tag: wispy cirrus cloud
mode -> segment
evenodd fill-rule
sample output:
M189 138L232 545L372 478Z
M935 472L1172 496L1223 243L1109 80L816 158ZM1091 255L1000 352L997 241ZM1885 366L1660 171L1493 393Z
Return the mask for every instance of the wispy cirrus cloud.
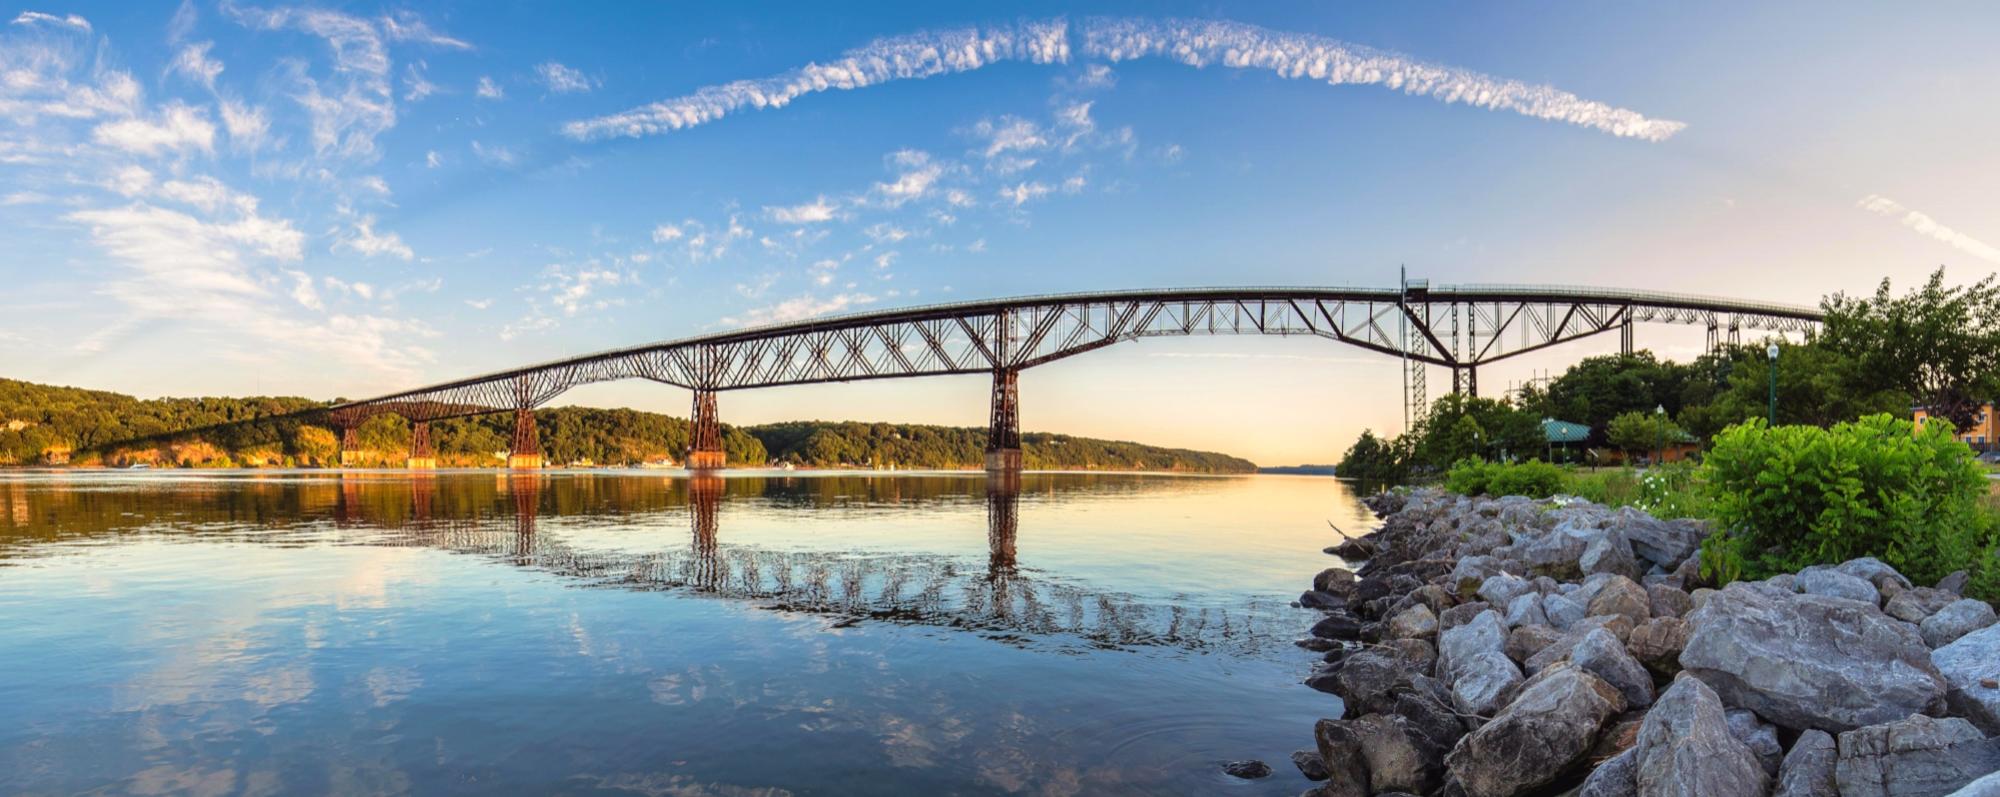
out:
M84 18L75 14L61 16L35 11L23 11L11 23L17 25L51 25L65 27L87 32L92 30L91 24Z
M594 88L595 82L580 71L557 62L549 61L535 66L535 72L537 77L549 91L556 93L587 93Z
M1416 96L1572 124L1618 136L1658 142L1677 134L1686 125L1580 97L1552 86L1502 78L1312 34L1279 31L1231 21L1094 18L1080 25L1081 46L1073 46L1069 22L1059 19L990 27L921 32L876 40L823 64L816 62L772 77L707 86L693 93L609 115L570 122L561 129L577 140L654 135L704 124L747 109L782 108L803 95L976 70L998 62L1067 63L1074 54L1113 63L1145 58L1162 58L1200 69L1209 66L1266 70L1282 77L1312 79L1335 85L1374 85ZM1109 86L1111 75L1092 69L1085 78L1096 87Z
M781 108L802 96L819 92L857 89L886 82L973 71L1003 60L1046 64L1068 61L1069 38L1064 20L1009 25L923 32L875 40L826 63L813 63L775 76L704 87L691 94L651 104L617 114L572 122L563 127L564 134L583 140L623 136L632 137L662 133L708 123L745 109Z
M742 313L721 319L723 324L731 326L751 326L800 320L836 313L865 306L875 302L876 298L868 294L848 292L825 297L799 296L773 304L748 310Z
M1927 237L1940 241L1980 259L2000 264L2000 249L1940 223L1927 214L1907 208L1893 200L1877 194L1870 194L1857 202L1857 206L1865 210L1895 219L1903 226Z

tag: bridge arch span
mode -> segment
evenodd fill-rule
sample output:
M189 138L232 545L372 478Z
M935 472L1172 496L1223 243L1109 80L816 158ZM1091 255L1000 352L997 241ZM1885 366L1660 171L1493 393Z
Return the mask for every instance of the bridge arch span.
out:
M715 397L720 392L762 387L987 372L994 380L988 466L1003 471L1020 469L1016 376L1023 370L1123 342L1147 338L1228 335L1315 336L1407 360L1418 376L1427 364L1452 369L1454 390L1475 393L1478 366L1584 338L1617 331L1624 351L1632 351L1635 324L1705 325L1710 347L1736 342L1741 331L1807 332L1824 318L1818 308L1682 294L1547 285L1429 285L1413 282L1402 288L1247 287L1152 290L1042 295L862 312L747 328L582 355L342 404L328 410L333 423L345 431L378 414L400 414L421 429L432 420L507 411L517 414L514 466L540 466L531 412L575 386L639 378L693 390L691 468L721 467L721 442ZM1420 379L1407 400L1423 401ZM413 450L412 467L430 456Z

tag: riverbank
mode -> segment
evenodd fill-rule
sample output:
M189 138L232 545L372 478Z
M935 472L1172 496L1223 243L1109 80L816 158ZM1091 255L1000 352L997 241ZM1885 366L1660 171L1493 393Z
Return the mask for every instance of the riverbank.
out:
M1326 549L1354 566L1321 571L1299 602L1324 614L1300 645L1324 658L1305 683L1342 699L1341 715L1316 723L1313 749L1293 755L1322 797L1395 793L1489 797L1539 794L1612 795L1947 795L1973 797L2000 795L2000 631L1992 605L1960 596L1963 573L1920 587L1877 559L1861 559L1718 588L1701 574L1699 548L1709 529L1697 520L1659 520L1637 509L1513 497L1487 499L1422 489L1368 499L1383 522L1379 530Z

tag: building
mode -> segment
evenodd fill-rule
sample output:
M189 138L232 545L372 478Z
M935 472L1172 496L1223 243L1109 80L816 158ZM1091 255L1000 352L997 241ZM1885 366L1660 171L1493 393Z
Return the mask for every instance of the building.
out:
M1957 439L1982 452L1991 450L2000 445L2000 425L1996 425L1993 402L1988 402L1982 405L1972 424L1963 429L1957 429ZM1914 422L1920 427L1931 417L1928 409L1923 407L1913 407Z

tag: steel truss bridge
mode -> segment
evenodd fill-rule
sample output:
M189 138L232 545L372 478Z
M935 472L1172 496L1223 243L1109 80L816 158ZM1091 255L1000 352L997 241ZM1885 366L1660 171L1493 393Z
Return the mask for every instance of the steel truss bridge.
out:
M1743 329L1776 334L1813 331L1823 317L1817 308L1692 295L1561 286L1440 285L1408 279L1400 289L1260 287L1151 290L1030 296L848 314L639 345L487 374L331 407L330 419L342 431L343 457L358 448L355 429L371 417L392 413L413 423L411 467L434 467L428 422L456 417L513 411L516 419L510 467L541 466L533 410L576 386L623 379L649 380L693 390L693 435L686 465L695 470L724 465L716 394L749 388L955 374L991 374L993 381L987 463L989 470L1019 471L1021 464L1017 377L1021 371L1123 342L1150 338L1231 335L1315 336L1401 358L1406 364L1405 404L1413 418L1424 412L1428 397L1425 375L1431 365L1450 369L1452 391L1476 396L1478 367L1582 338L1616 332L1628 354L1639 323L1704 326L1710 349L1739 342Z

